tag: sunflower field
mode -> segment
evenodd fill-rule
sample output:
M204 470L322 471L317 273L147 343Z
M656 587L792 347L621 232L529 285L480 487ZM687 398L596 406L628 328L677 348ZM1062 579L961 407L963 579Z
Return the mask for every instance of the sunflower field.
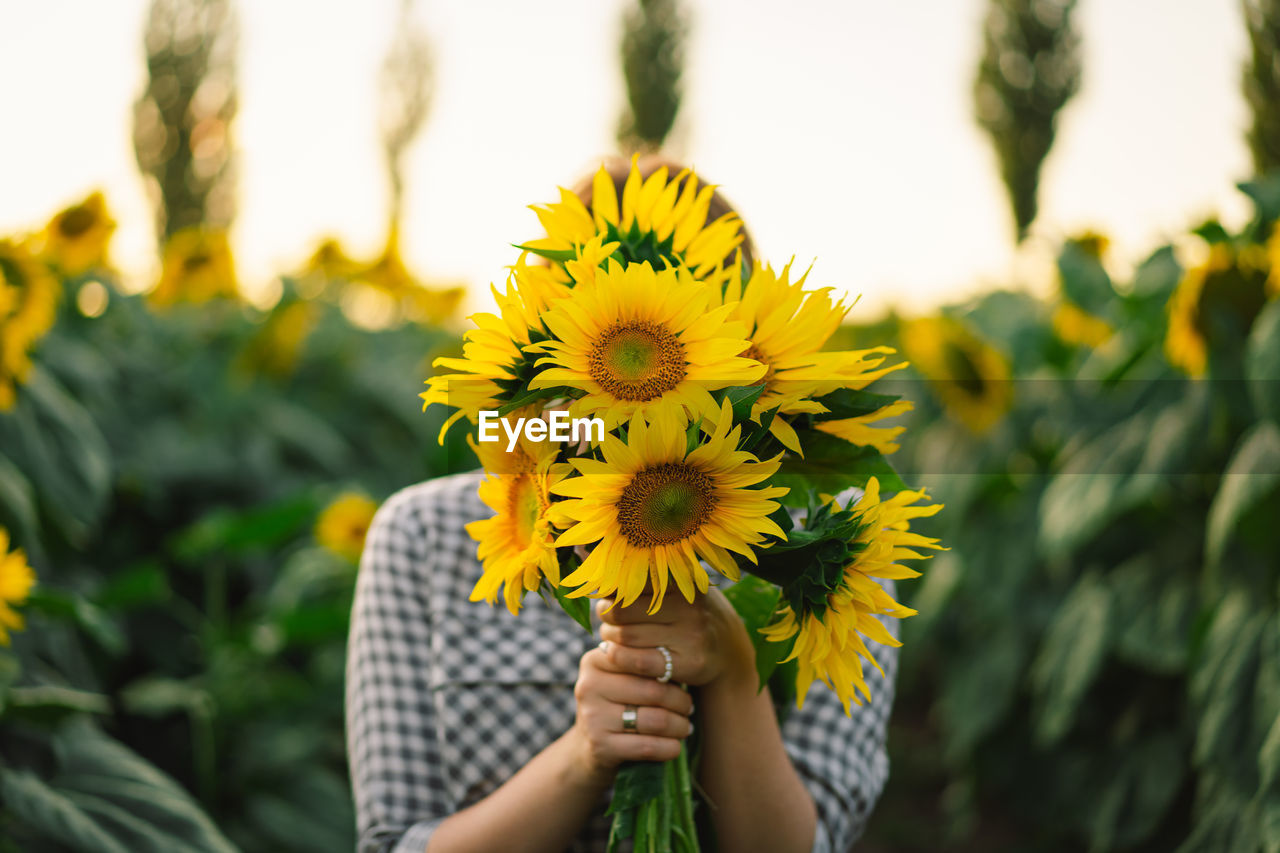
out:
M416 397L432 357L456 345L439 326L461 294L414 286L394 254L360 264L329 243L298 277L284 279L275 307L261 311L240 298L225 235L196 229L177 233L166 248L160 282L146 296L124 293L105 262L112 225L104 200L97 195L53 218L41 232L0 241L0 643L0 849L14 851L349 850L355 835L342 734L343 670L349 610L360 547L377 502L404 484L473 465L465 445L437 445L440 420L423 414ZM375 330L349 320L351 300L376 299L381 322Z
M226 236L201 228L178 232L165 248L160 281L146 295L123 292L105 260L113 223L98 195L54 216L42 230L0 241L0 839L1 850L350 850L354 833L342 733L342 681L348 615L360 545L376 504L400 486L476 464L459 431L438 445L444 413L422 412L418 395L435 357L460 351L447 322L459 294L417 287L394 250L367 264L326 243L298 275L283 277L275 306L262 310L240 298ZM880 382L914 402L893 463L949 509L918 526L951 545L904 594L919 615L904 622L905 652L890 742L894 772L866 839L867 850L1280 850L1280 325L1280 179L1243 184L1256 215L1238 234L1211 220L1152 252L1127 281L1112 280L1105 236L1086 233L1061 245L1053 299L1000 290L921 318L896 316L840 330L831 345L894 346L912 366ZM355 304L376 297L380 322L363 322Z
M1064 243L1057 258L1058 294L1050 300L996 291L926 318L891 318L849 333L900 347L916 373L905 393L918 402L895 463L947 505L947 511L919 526L953 546L934 561L908 601L921 615L904 623L904 669L890 742L895 769L871 832L877 849L1280 851L1280 320L1280 180L1242 184L1254 205L1254 220L1238 234L1211 220L1151 254L1125 282L1108 275L1106 237L1089 233Z

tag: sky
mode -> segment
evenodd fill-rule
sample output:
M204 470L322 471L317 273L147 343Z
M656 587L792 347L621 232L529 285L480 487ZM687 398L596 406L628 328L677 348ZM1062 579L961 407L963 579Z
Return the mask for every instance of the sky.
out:
M685 0L691 15L685 97L672 151L720 187L743 216L763 258L814 267L809 281L862 297L852 316L868 318L890 305L916 312L1016 279L1044 287L1043 256L1013 251L1011 222L990 146L971 118L971 84L979 53L984 0L790 0ZM624 94L617 56L624 0L418 0L416 15L436 46L436 90L429 122L409 153L404 248L409 265L426 280L467 282L473 307L485 307L489 282L502 280L516 243L538 234L528 204L548 201L610 153ZM1238 90L1246 40L1237 0L1081 0L1077 13L1085 48L1083 88L1061 116L1059 137L1041 178L1040 246L1089 227L1112 235L1116 266L1131 264L1211 213L1237 222L1246 209L1233 184L1248 175L1247 112ZM242 281L263 293L273 274L298 267L323 236L336 235L356 253L372 256L385 238L387 190L376 131L377 73L395 22L398 0L267 0L237 3L241 28L238 213L233 238ZM0 98L7 121L0 131L0 235L36 229L55 211L100 187L119 222L112 255L132 287L143 288L156 273L152 221L131 150L131 106L146 78L141 43L148 0L0 0Z

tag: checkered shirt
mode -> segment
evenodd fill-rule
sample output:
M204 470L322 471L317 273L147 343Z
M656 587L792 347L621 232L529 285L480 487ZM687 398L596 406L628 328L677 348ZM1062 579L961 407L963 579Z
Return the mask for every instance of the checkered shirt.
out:
M482 571L464 524L493 514L477 497L479 471L424 482L393 495L377 513L366 541L356 593L347 661L346 710L348 751L357 813L359 852L423 853L435 828L450 814L487 796L571 726L576 715L573 691L580 656L598 643L556 606L531 594L517 617L504 608L467 600ZM815 683L802 710L791 709L782 730L787 750L816 804L819 818L813 850L828 853L849 850L860 834L888 775L885 737L897 660L894 648L873 647L886 675L869 668L870 701L847 717L832 691ZM611 819L606 817L607 793L570 848L575 853L604 852Z

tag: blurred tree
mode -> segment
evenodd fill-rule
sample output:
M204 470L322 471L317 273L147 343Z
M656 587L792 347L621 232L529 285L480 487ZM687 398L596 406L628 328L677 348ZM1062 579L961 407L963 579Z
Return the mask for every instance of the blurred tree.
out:
M144 174L155 210L157 237L163 242L178 230L204 223L226 228L234 217L233 152L229 128L237 110L236 69L238 29L230 0L152 0L144 39L148 72L147 86L134 105L134 146L137 163Z
M1244 94L1252 113L1252 125L1247 134L1256 172L1260 174L1280 166L1280 3L1275 0L1241 0L1250 40L1250 58L1243 75Z
M397 240L402 213L405 180L404 171L404 154L423 126L431 107L433 72L432 52L427 35L412 22L413 0L402 0L394 35L383 64L380 83L379 127L390 187L390 226L388 246L392 247Z
M628 152L657 150L671 131L680 107L687 23L677 0L637 0L625 17L621 51L628 104L620 119L617 137L620 146Z
M1077 91L1080 83L1080 37L1070 21L1077 0L990 0L984 28L984 50L974 87L975 110L978 123L991 136L1014 216L1018 242L1024 239L1037 214L1037 191L1041 167L1054 142L1058 112Z

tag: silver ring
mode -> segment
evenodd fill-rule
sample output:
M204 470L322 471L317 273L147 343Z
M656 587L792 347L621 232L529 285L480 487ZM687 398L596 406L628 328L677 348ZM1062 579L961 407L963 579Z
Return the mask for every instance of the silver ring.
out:
M637 726L638 710L636 706L629 705L624 707L622 714L622 723L623 731L629 733L637 733Z
M671 652L664 646L660 645L655 648L663 655L665 662L665 669L663 675L657 678L657 681L664 684L669 682L673 673L673 662Z

